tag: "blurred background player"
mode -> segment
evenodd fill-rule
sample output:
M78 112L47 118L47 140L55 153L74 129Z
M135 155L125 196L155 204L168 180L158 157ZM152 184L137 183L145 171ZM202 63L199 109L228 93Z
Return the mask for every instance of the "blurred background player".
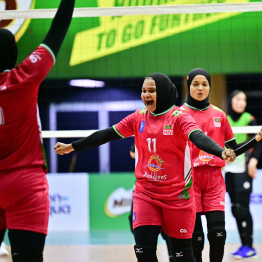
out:
M47 168L46 164L41 135L41 125L38 112L37 101L39 86L53 66L57 55L71 21L75 0L62 0L52 23L51 27L41 45L15 68L18 53L14 35L10 31L0 28L0 142L0 244L3 240L6 228L9 228L8 235L10 241L12 257L14 262L39 262L43 261L43 252L47 231L49 215L49 202L48 185L46 177Z
M112 127L98 131L85 138L75 141L71 144L57 143L54 148L56 153L62 155L67 154L75 150L78 151L98 146L117 139L135 136L135 144L137 151L137 162L135 172L136 177L135 190L133 196L133 224L135 243L134 249L138 262L158 262L156 253L158 236L162 230L168 235L172 254L176 262L194 262L195 260L192 249L192 236L195 218L195 204L192 183L191 141L200 148L223 159L234 161L235 153L230 149L225 150L203 133L192 117L174 105L177 97L177 91L175 86L166 75L159 73L154 73L147 76L143 82L141 98L146 107L137 110Z
M245 154L241 155L237 157L234 163L227 163L224 169L225 173L226 189L229 194L231 202L231 207L232 213L236 220L238 230L242 246L235 252L231 255L238 258L247 258L256 256L256 251L253 247L253 222L249 207L250 201L250 196L252 192L252 183L256 173L258 161L261 153L261 145L257 145L254 149ZM228 115L227 117L229 122L232 127L245 126L252 126L257 125L255 118L249 113L245 111L247 103L247 99L245 93L239 90L235 90L230 94L228 106ZM241 143L247 140L248 136L247 134L235 134L235 136L237 143Z
M193 235L193 250L197 262L202 262L202 252L204 248L204 235L201 218L203 213L207 219L208 238L210 246L210 262L221 262L223 259L226 236L225 223L225 196L226 188L224 179L221 171L221 167L225 166L225 161L213 155L208 154L194 145L192 151L192 160L194 167L194 186L196 206L196 218L195 227ZM237 144L231 127L224 112L215 106L209 103L209 96L211 85L211 80L209 74L205 69L197 68L189 72L187 79L188 94L187 94L184 105L180 107L191 115L200 126L205 134L214 140L222 147L227 147L235 150L236 155L240 155L250 148L258 144L261 138L259 134L243 145Z

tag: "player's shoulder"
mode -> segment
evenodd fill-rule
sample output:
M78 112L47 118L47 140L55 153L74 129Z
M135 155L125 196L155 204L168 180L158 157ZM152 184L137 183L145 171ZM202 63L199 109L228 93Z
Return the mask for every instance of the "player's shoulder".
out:
M223 110L216 106L212 104L210 104L210 107L213 112L213 114L218 114L224 117L227 117L225 112Z

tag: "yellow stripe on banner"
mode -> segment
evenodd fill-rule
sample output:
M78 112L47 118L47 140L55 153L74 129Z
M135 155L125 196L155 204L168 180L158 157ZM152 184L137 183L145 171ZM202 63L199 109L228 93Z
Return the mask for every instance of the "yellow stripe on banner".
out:
M100 17L100 26L76 34L74 41L70 62L70 66L74 66L80 64L115 53L141 45L148 43L198 27L240 14L240 12L230 12L228 13L219 13L187 14L177 15L179 14L136 16L104 17ZM209 3L209 0L192 0L178 1L166 0L164 5L173 4L188 4ZM132 2L133 1L107 0L109 1L98 0L99 7L110 7L114 6L118 3ZM224 3L238 2L237 3L249 2L249 0L224 0ZM156 2L152 0L151 2Z

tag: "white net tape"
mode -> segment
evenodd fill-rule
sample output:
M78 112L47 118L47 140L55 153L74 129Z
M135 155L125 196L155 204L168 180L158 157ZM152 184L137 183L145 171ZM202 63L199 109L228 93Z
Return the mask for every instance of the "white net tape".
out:
M42 132L43 138L80 138L88 136L98 130L67 130L65 131L44 131ZM234 133L237 134L241 134L245 133L250 134L255 134L259 132L261 127L259 126L247 126L243 127L234 127L232 128Z
M154 14L159 15L164 14L207 13L235 12L253 12L262 11L262 2L250 2L246 3L232 3L210 4L197 4L175 5L144 6L115 7L101 8L75 8L73 17L97 17L104 16L145 15L150 15ZM53 18L57 10L58 9L36 9L32 10L16 10L0 11L0 19L31 18L37 19L48 18Z

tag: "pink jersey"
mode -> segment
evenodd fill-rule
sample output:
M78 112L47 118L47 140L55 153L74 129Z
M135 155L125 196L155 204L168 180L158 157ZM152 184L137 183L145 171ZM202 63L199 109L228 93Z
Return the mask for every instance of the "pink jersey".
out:
M38 112L37 101L39 86L46 76L54 64L54 57L47 47L41 44L34 52L15 68L9 71L0 74L0 161L0 171L35 166L46 166L42 144L41 133L41 125Z
M210 137L222 147L225 148L225 142L229 141L234 139L234 135L231 127L227 119L226 114L222 110L211 104L206 110L201 110L191 107L186 103L179 108L184 110L194 118L196 122L200 125L204 133ZM192 156L192 160L194 167L206 165L212 166L223 167L225 166L225 161L218 157L207 153L201 150L194 145L193 146Z
M124 138L134 135L137 152L136 158L137 162L135 172L137 180L136 185L136 189L153 198L163 200L168 200L189 199L192 192L192 180L191 147L191 143L188 138L189 134L195 130L201 130L192 117L176 106L173 107L161 114L155 115L151 113L145 108L138 110L124 119L113 127L118 134Z

